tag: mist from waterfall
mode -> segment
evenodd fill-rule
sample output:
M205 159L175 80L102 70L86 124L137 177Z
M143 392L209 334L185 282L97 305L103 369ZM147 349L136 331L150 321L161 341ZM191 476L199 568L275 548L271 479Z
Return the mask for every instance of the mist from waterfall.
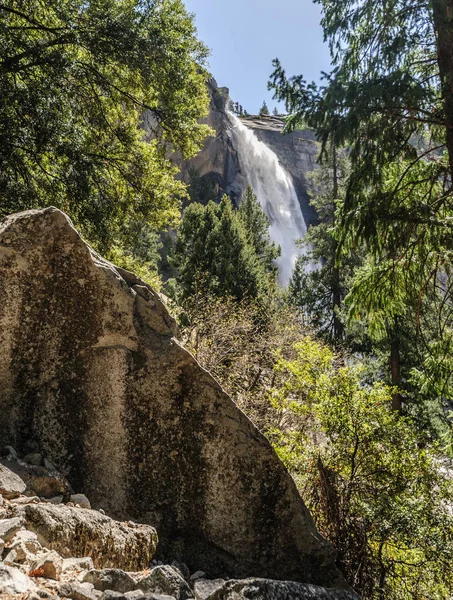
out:
M243 124L239 118L229 112L231 127L231 132L238 155L241 171L237 177L236 184L242 193L249 184L257 197L260 204L270 220L270 235L272 240L281 247L281 256L278 261L279 271L279 280L284 286L289 282L297 256L302 252L295 244L296 239L304 237L307 229L291 176L280 164L276 155L266 144L260 141L252 130Z

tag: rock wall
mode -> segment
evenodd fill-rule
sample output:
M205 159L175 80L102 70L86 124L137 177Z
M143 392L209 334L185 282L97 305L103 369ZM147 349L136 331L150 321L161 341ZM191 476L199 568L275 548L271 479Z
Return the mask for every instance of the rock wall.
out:
M254 131L259 140L265 143L277 156L280 162L292 177L306 224L316 223L316 213L310 205L310 192L314 187L309 175L318 167L316 162L320 149L320 145L310 130L300 130L283 135L284 123L283 119L273 116L242 118L243 123ZM213 78L209 84L211 103L209 115L206 121L215 131L215 136L207 138L202 150L195 158L179 164L183 179L188 183L190 168L196 169L202 177L209 178L217 187L218 194L228 193L234 201L239 202L236 181L241 169L241 160L229 130L230 126L226 110L226 104L229 93L227 88L219 88Z
M11 444L21 453L40 451L67 477L75 492L85 492L95 508L103 508L110 516L152 524L158 530L160 555L179 559L215 575L283 578L332 587L344 587L344 582L334 563L334 551L317 532L292 480L266 440L212 378L177 341L175 324L156 293L134 276L106 262L86 246L64 213L51 208L12 215L0 227L0 444Z

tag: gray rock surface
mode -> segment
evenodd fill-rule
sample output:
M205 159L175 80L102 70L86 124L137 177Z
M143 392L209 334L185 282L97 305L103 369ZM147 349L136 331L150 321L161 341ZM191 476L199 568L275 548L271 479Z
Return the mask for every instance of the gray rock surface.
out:
M117 592L123 593L131 591L137 587L135 582L129 574L120 569L105 569L101 570L91 570L84 576L83 581L84 582L93 584L94 589L101 591L110 590Z
M54 470L50 471L44 467L26 463L20 460L14 461L0 460L0 465L7 468L21 478L26 485L27 493L34 494L40 497L49 498L63 494L68 494L72 492L71 486L65 478L58 472Z
M20 529L24 523L24 519L20 517L13 517L15 518L1 519L0 522L0 537L5 543L9 542Z
M17 497L26 490L26 485L24 481L8 467L0 463L0 494L6 498L11 499Z
M288 581L278 581L262 579L249 579L247 580L237 581L231 580L224 583L224 585L215 590L206 600L359 600L356 594L342 590L321 588L316 586Z
M217 590L223 586L225 582L223 579L210 580L204 579L200 579L196 581L195 580L194 589L196 600L205 600L212 594Z
M33 588L33 584L29 578L17 568L0 564L0 598L5 598L9 594L22 594Z
M83 583L74 582L71 582L60 585L59 589L59 593L61 597L65 598L69 598L72 600L96 600L96 595L92 592L92 587L87 584Z
M193 597L193 593L185 580L178 570L168 565L154 567L151 571L150 574L140 580L137 587L143 591L148 592L162 594L172 596L179 600L187 600Z
M31 504L24 508L27 528L37 534L39 542L45 547L57 550L63 557L68 558L76 556L87 556L91 557L96 567L117 567L132 570L139 570L148 566L157 546L157 533L151 526L132 523L117 522L107 516L95 511L61 505L44 504L36 505Z
M14 444L20 455L37 448L63 473L76 491L85 493L92 503L114 517L150 523L159 531L161 555L186 562L192 571L203 570L211 575L280 577L330 586L346 585L334 562L334 551L318 532L292 480L268 442L213 379L175 339L176 326L157 294L135 276L104 261L85 244L64 213L52 208L11 215L0 227L0 444ZM93 543L93 552L80 551L100 561ZM37 521L34 530L40 535Z
M255 118L251 117L242 119L243 123L253 130L258 139L266 144L277 156L280 163L292 177L295 188L307 226L317 222L317 217L314 209L310 204L310 193L315 190L315 186L311 178L314 170L318 168L317 160L320 150L320 143L316 141L313 132L309 130L299 130L283 135L284 122L281 118L272 116ZM239 161L240 165L240 156L238 156Z
M229 93L227 88L218 87L214 79L208 85L211 98L210 112L206 122L215 130L215 135L207 138L201 151L196 157L180 164L183 179L188 183L190 169L196 169L202 178L209 178L216 185L218 195L227 192L237 204L243 192L238 176L241 172L241 157L237 150L230 132L230 124L226 111L226 101ZM313 132L306 130L299 130L283 135L284 123L282 118L270 115L261 117L247 117L242 119L243 123L254 131L259 140L265 143L277 156L281 164L292 177L306 224L315 223L317 219L315 211L310 205L310 194L315 188L310 174L317 168L317 159L321 146L315 139Z
M31 562L30 567L30 575L33 573L37 576L55 580L59 580L62 571L63 559L54 549L40 554L36 559Z

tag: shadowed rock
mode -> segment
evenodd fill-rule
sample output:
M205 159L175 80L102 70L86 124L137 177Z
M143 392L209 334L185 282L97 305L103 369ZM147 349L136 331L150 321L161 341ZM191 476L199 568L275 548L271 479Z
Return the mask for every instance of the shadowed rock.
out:
M12 444L20 453L39 451L66 475L75 492L85 493L93 504L116 518L146 522L156 527L161 541L160 555L183 560L194 570L201 568L213 576L253 576L290 579L329 586L345 585L335 565L332 548L319 534L290 477L265 438L211 377L175 339L176 326L156 293L137 278L103 260L84 243L64 213L52 208L11 215L0 228L0 444Z

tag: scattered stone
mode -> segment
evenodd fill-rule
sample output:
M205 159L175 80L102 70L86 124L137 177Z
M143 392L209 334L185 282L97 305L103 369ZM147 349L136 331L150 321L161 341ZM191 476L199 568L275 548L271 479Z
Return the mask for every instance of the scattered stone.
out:
M101 597L101 600L125 600L126 596L122 593L111 590L107 590L105 591L104 591Z
M206 577L206 573L202 571L197 571L191 575L190 578L191 581L194 581L198 579L204 578Z
M193 597L193 593L189 586L179 571L169 565L156 566L151 570L150 574L138 581L137 587L145 592L163 594L173 596L178 600L186 600Z
M56 597L48 591L43 589L38 589L36 593L39 597L39 598L48 599L52 599Z
M23 573L19 569L6 565L0 564L0 597L3 597L3 594L18 594L26 592L33 587L31 580Z
M0 561L2 556L2 555L5 545L4 540L0 538Z
M62 571L63 560L59 554L53 550L40 555L31 563L30 568L29 575L33 577L42 577L58 581Z
M190 580L190 570L186 564L182 562L176 561L172 561L171 565L180 571L183 577L188 581Z
M24 481L17 475L7 467L0 463L0 494L8 499L12 499L17 497L21 495L26 489L26 485Z
M57 471L56 467L53 464L53 463L46 458L44 458L43 464L44 462L44 467L49 471Z
M112 591L124 593L132 590L137 587L135 582L129 574L122 570L118 569L105 569L101 570L92 570L85 574L82 582L92 583L95 589L101 591L112 590Z
M60 495L55 497L47 499L48 502L53 504L56 505L62 504L64 496L62 495Z
M220 587L215 590L206 600L256 600L260 599L283 600L359 600L358 596L354 593L343 590L322 588L317 586L289 581L280 581L264 579L251 578L244 580L231 580L227 581Z
M78 505L80 508L91 509L91 505L90 502L87 497L83 494L74 494L70 496L70 500L74 505Z
M26 495L15 498L12 502L16 505L23 505L33 503L38 503L41 501L39 497L35 496L32 492L30 495ZM24 493L27 494L27 491Z
M1 519L0 522L0 538L6 543L10 541L19 530L20 530L24 523L23 517L13 517L15 518Z
M140 571L147 568L156 551L157 543L157 534L154 528L148 525L137 524L129 522L125 523L116 521L95 511L61 505L56 506L48 503L39 505L26 505L25 512L28 529L36 533L42 546L56 550L65 558L70 558L76 556L91 556L96 568L118 568L133 571Z
M93 561L91 557L83 557L81 558L65 558L63 561L62 572L70 570L82 571L87 570L94 570L94 566Z
M195 581L194 588L196 600L205 600L218 589L222 587L226 580L220 579L211 580L203 579L199 579Z
M23 459L23 462L27 463L31 465L40 466L43 464L43 458L41 454L39 453L29 453L31 454L27 454Z
M3 458L0 463L5 466L21 478L26 485L26 489L29 495L38 496L47 499L63 494L72 494L72 489L69 483L61 474L56 471L51 471L41 466L37 466L18 460L17 462L4 464L6 462Z
M19 459L16 451L13 447L9 445L5 445L3 448L2 456L7 457L7 458L10 457L15 460Z
M127 600L138 600L144 598L145 594L142 590L133 590L129 592L126 592L124 595Z
M9 551L5 559L5 564L11 564L29 562L36 560L36 555L42 548L37 539L36 534L30 531L22 530L17 533L9 545Z
M96 596L93 592L91 586L86 583L71 582L60 585L59 590L60 596L74 600L96 600Z

